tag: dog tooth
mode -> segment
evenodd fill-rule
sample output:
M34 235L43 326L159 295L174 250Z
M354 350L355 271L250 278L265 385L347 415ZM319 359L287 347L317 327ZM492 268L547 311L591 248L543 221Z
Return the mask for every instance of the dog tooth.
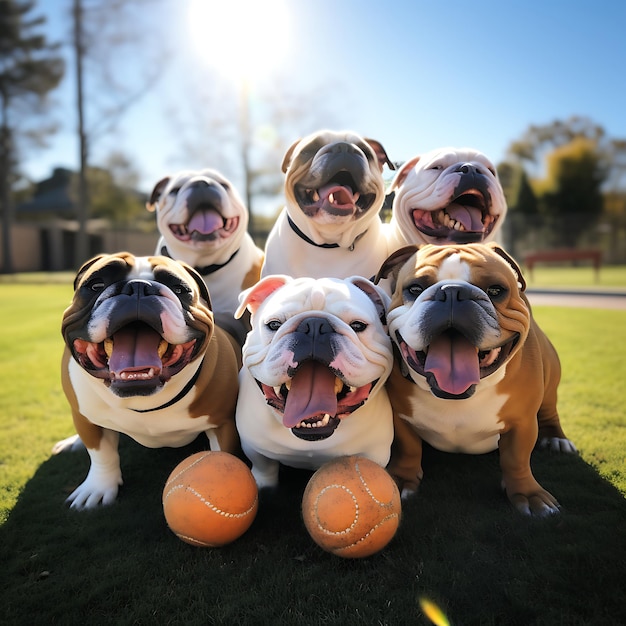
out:
M110 358L113 350L113 340L110 338L106 338L103 343L104 343L104 349L106 354L108 358Z
M334 390L335 394L339 393L342 390L343 386L343 382L340 378L336 377L335 380Z
M161 359L167 350L169 345L166 341L162 339L158 347L158 355Z
M333 203L334 203L335 199L334 198L334 193L330 193L328 197L330 202Z

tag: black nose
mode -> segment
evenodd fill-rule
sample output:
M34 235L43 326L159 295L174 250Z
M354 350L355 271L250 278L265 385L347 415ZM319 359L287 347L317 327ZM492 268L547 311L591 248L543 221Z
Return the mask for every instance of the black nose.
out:
M435 295L435 300L442 302L466 301L472 298L472 290L469 285L461 284L448 283L441 286L437 291Z
M299 363L305 360L313 359L327 365L334 359L335 351L333 339L334 335L334 329L326 319L318 317L307 317L301 321L293 334L293 344L294 360Z
M470 162L466 163L464 163L459 165L455 170L464 174L475 174L479 173L478 169L475 165Z
M333 328L326 319L315 317L309 317L301 321L296 330L296 332L305 334L314 339L322 335L328 334L333 332Z
M127 282L123 287L120 293L129 296L143 297L153 295L158 295L159 291L157 287L152 282L140 279L134 279Z

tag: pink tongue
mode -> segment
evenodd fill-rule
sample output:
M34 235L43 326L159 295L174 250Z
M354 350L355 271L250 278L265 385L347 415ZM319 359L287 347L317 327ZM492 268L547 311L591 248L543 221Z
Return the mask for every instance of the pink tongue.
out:
M358 194L354 194L351 188L349 187L333 184L329 184L319 189L318 192L321 200L329 204L334 207L341 208L353 208L358 198ZM332 194L332 200L330 197Z
M461 223L467 231L475 231L482 232L484 229L482 221L482 213L480 209L455 203L453 203L446 208L446 212L455 220Z
M118 377L124 371L136 371L154 368L157 374L161 372L162 362L158 354L158 347L162 337L155 331L146 326L128 326L113 334L113 350L109 360L109 370Z
M480 382L480 374L478 357L476 349L461 333L444 333L435 339L429 346L424 369L433 374L441 390L454 395L463 394L471 385Z
M224 219L216 210L198 210L193 215L187 226L188 231L191 232L196 231L204 235L210 234L224 227Z
M315 361L306 361L297 371L291 382L291 386L287 397L283 419L283 425L288 428L294 428L300 421L320 415L329 414L334 417L337 412L337 402L335 390L335 376L330 369Z

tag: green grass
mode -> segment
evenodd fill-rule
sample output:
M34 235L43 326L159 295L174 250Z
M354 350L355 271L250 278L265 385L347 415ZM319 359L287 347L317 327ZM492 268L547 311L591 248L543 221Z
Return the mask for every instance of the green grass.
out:
M611 266L603 266L597 275L591 266L581 266L573 267L554 265L539 265L534 268L532 274L526 270L525 274L529 288L577 288L593 290L611 290L616 289L621 290L626 289L626 266L621 265Z
M188 624L428 624L419 607L419 598L428 597L440 605L453 624L626 624L622 585L626 552L626 422L622 389L625 377L626 311L535 307L535 315L560 352L563 368L559 405L564 430L581 450L581 457L534 453L533 470L539 481L560 500L563 514L549 520L528 520L513 512L500 490L497 453L472 457L425 450L425 479L418 497L404 506L400 529L390 544L379 554L363 560L344 560L321 551L308 536L299 515L300 498L309 473L284 469L278 492L262 494L259 512L250 530L236 542L219 549L197 549L178 540L165 526L160 499L165 480L176 463L206 444L201 440L183 449L148 450L123 437L121 451L125 482L118 503L106 509L80 513L68 510L63 499L84 478L89 463L86 454L49 455L54 442L73 433L69 409L60 389L61 315L72 294L69 282L43 279L27 283L11 281L0 285L0 426L0 508L4 522L0 528L0 622L4 624L61 623Z

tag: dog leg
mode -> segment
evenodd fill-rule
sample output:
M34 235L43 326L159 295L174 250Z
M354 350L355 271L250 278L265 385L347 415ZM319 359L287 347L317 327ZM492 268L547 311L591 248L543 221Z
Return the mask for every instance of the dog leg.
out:
M533 446L532 442L536 441L536 426L533 421L528 421L530 426L521 425L502 434L499 441L500 461L503 484L508 498L515 508L522 514L542 517L553 514L558 513L560 507L556 499L537 482L532 473L530 465L530 459Z
M394 414L393 418L394 428L394 438L392 446L391 458L387 469L398 485L402 499L408 499L416 494L423 477L423 472L421 463L422 455L422 441L410 424L405 420Z
M248 447L244 444L243 449L246 456L252 464L251 471L259 489L264 488L272 488L277 486L279 481L279 462L262 455L252 448Z
M95 508L98 504L109 505L115 501L122 479L118 451L119 433L102 428L102 436L98 448L87 448L91 461L90 469L85 480L67 499L73 509L84 509Z

